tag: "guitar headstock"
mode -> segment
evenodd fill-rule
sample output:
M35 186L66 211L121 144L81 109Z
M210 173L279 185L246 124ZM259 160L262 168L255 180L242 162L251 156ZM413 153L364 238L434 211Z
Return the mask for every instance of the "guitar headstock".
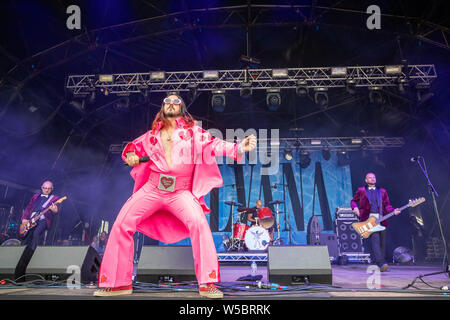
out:
M425 202L425 198L423 197L418 198L413 200L410 199L408 205L410 207L414 207L424 202Z
M65 196L61 198L54 202L58 204L62 202L67 199L67 196Z

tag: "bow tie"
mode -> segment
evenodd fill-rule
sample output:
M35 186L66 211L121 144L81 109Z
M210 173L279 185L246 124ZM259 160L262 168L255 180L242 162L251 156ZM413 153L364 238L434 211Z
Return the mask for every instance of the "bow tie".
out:
M42 197L44 197L48 198L50 196L48 195L41 194Z
M377 188L375 187L368 187L368 190L375 190Z

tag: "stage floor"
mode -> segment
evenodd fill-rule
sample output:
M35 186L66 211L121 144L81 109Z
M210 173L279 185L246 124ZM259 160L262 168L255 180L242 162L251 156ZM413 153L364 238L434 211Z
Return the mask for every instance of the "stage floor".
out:
M427 276L422 279L427 283L417 280L413 288L403 289L420 275L442 271L442 267L437 265L415 265L401 266L391 265L388 272L380 273L380 287L372 289L368 288L368 279L375 274L368 272L368 264L350 264L344 266L332 265L333 286L305 286L289 287L289 290L262 290L250 285L249 290L230 290L230 285L241 285L236 279L250 274L250 266L221 266L221 279L224 286L224 299L236 300L249 299L268 300L285 299L364 299L375 298L394 299L398 298L403 299L450 299L450 291L448 295L439 288L450 285L450 279L447 274L442 274ZM91 288L69 289L63 286L55 288L49 287L13 287L6 285L0 285L0 300L35 299L106 299L93 297L92 294L95 289ZM174 299L178 300L187 299L204 299L199 296L194 285L185 291L178 291L162 289L157 292L141 287L135 287L133 295L129 296L114 297L111 299L140 299L157 300L162 299L167 300ZM258 266L258 274L262 275L262 282L268 282L266 266ZM371 280L369 284L374 284Z

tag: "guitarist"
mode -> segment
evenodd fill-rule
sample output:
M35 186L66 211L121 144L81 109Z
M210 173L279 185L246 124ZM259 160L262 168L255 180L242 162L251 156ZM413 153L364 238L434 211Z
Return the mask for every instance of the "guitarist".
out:
M395 209L391 206L388 195L386 190L382 188L376 187L376 177L374 173L367 173L365 178L366 186L358 188L350 204L353 211L359 218L360 221L364 221L368 219L370 215L376 215L380 217L392 212L397 215L401 212L397 209ZM371 258L375 260L376 264L380 267L380 271L383 272L387 271L389 265L386 263L385 256L386 230L372 233L369 238L370 244ZM387 227L387 220L380 222L382 226Z
M21 244L26 246L25 248L15 270L15 279L21 278L17 281L22 282L24 281L23 275L25 275L26 269L34 253L43 233L51 227L52 216L58 212L58 207L53 203L59 198L52 194L53 190L53 183L50 181L45 181L41 187L41 194L34 194L25 209L22 216L22 223L28 223L32 217L38 214L49 207L49 211L41 217L36 226L30 229Z

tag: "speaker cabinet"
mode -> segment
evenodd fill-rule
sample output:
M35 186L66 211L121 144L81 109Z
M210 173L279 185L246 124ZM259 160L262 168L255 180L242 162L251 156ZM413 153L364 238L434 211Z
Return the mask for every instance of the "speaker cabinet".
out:
M35 274L48 278L52 276L59 276L60 280L67 279L76 270L68 267L73 266L78 267L81 273L80 278L81 283L88 283L97 281L98 273L101 264L101 260L98 254L94 248L90 246L78 246L74 247L64 246L40 246L36 248L25 273L28 275ZM13 280L15 268L20 258L25 247L23 246L6 246L0 248L0 274L1 278L8 278ZM27 280L37 279L35 277L27 276Z
M136 279L141 282L149 282L151 283L166 282L172 283L186 281L196 281L195 269L193 259L192 246L143 246L139 261L136 275Z
M295 285L309 283L332 284L332 273L328 249L326 246L268 246L268 277L270 282L286 285Z

